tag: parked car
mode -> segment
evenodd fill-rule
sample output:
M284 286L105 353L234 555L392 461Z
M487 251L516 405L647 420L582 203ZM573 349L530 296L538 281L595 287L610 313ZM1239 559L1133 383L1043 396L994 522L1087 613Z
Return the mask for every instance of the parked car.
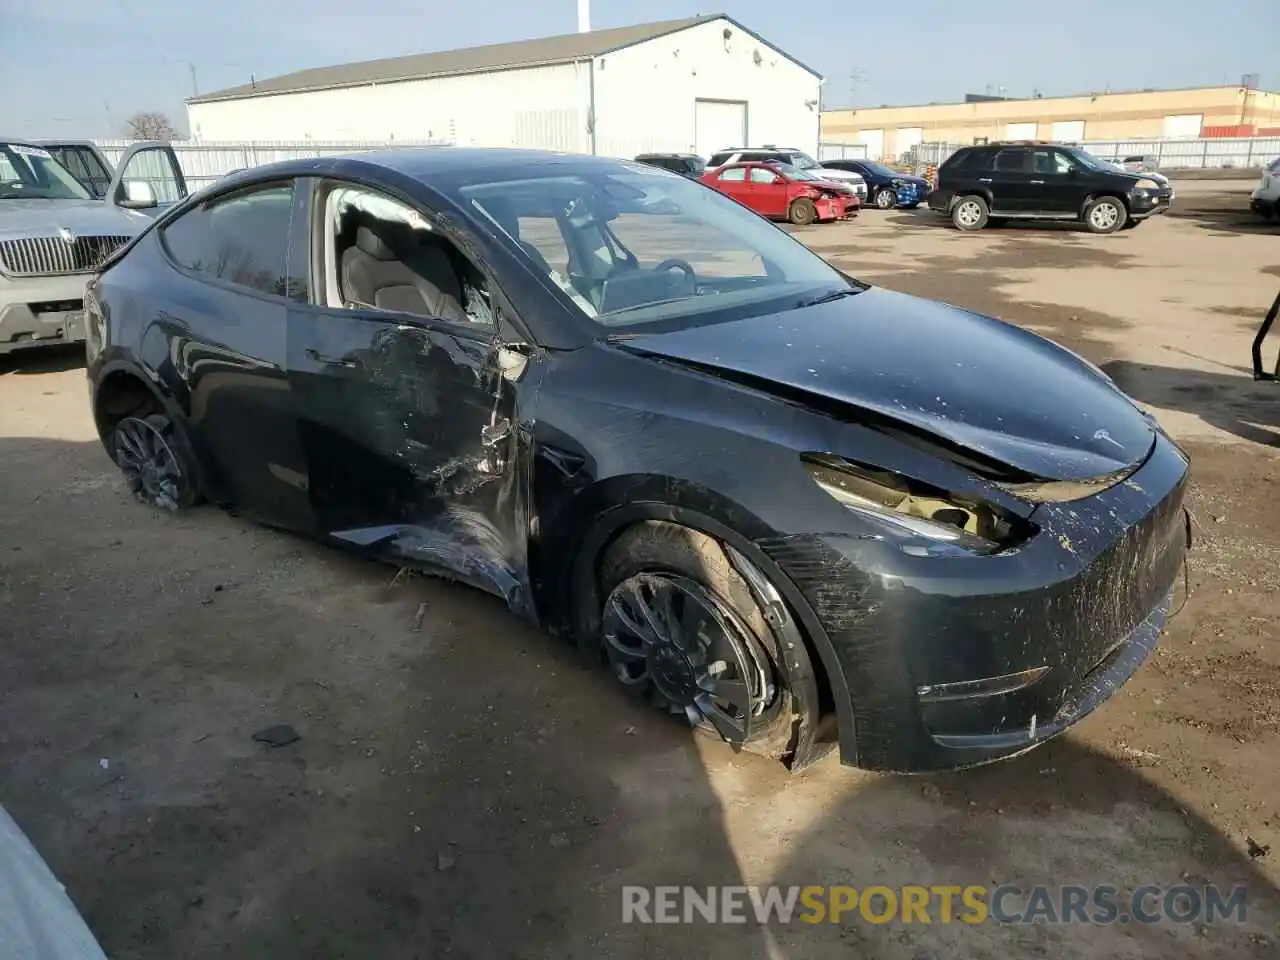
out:
M1104 234L1135 226L1151 215L1167 212L1172 195L1169 185L1145 175L1125 173L1084 150L1053 143L1016 142L965 147L950 156L939 169L938 188L927 197L930 208L950 216L957 229L975 231L1008 219L1079 220L1092 232Z
M694 154L666 153L648 153L639 155L634 159L638 162L672 171L693 179L698 179L706 169L706 162L700 157Z
M730 197L763 216L773 219L785 219L796 225L806 225L819 221L831 221L856 216L860 205L859 198L848 185L820 179L796 168L781 163L733 163L709 170L700 178L701 182Z
M605 662L624 689L732 745L805 766L837 741L845 763L897 771L967 766L1020 753L1058 734L1111 696L1154 649L1185 554L1187 460L1166 434L1098 369L1061 347L1015 326L858 282L743 206L700 185L629 161L539 152L456 148L296 160L256 168L212 186L166 213L89 284L87 358L93 416L103 443L138 498L165 510L194 507L203 497L264 521L482 588Z
M172 196L185 195L185 183L172 150L163 144L142 143L127 151L101 199L97 197L53 157L49 150L29 141L0 141L0 356L16 350L83 340L83 299L86 279L108 258L143 229L164 205L155 197L159 186L154 176L159 164L169 168L167 187Z
M1158 157L1151 155L1130 155L1124 157L1119 164L1125 172L1136 173L1152 173L1158 171L1159 167Z
M1251 193L1250 205L1252 210L1267 219L1272 219L1280 215L1280 158L1276 158L1264 170L1259 184Z
M867 185L870 202L880 209L891 209L897 207L913 209L925 200L930 190L929 182L921 177L903 173L873 161L854 159L824 160L824 168L841 170L856 173L863 177Z
M713 155L708 161L708 169L732 163L749 162L769 162L786 164L824 179L849 184L862 201L866 201L868 193L866 181L860 174L823 165L801 150L770 145L766 145L762 148L726 148Z

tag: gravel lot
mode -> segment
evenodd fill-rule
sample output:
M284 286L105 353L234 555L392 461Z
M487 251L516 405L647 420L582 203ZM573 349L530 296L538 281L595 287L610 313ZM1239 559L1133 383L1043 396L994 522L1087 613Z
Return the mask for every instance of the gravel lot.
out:
M792 778L768 761L734 755L630 704L604 673L583 669L557 642L518 623L495 601L466 589L392 571L206 508L181 517L160 516L128 500L92 429L80 359L74 351L0 362L0 799L44 853L113 958L675 957L1090 958L1276 957L1280 951L1280 609L1275 594L1280 547L1280 389L1248 379L1248 342L1280 283L1276 229L1253 222L1243 183L1181 183L1172 215L1102 239L1066 228L1018 228L962 236L925 212L865 212L855 223L809 228L799 235L830 260L875 283L984 311L1049 334L1103 366L1192 451L1197 535L1190 599L1153 659L1113 701L1063 738L1018 760L962 774L914 779L863 774L829 761ZM642 926L620 923L623 884L1110 884L1121 887L1249 883L1247 923L1066 926L839 924ZM273 751L250 741L252 731L282 721L299 729L301 741ZM1249 839L1274 851L1251 858Z

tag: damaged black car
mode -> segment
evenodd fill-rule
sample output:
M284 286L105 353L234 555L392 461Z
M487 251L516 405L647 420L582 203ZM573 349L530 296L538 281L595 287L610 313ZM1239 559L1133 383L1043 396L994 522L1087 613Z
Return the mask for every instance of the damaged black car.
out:
M502 597L518 613L565 637L636 696L727 743L801 767L837 746L845 764L904 772L969 766L1018 754L1056 735L1109 698L1155 648L1191 538L1183 503L1189 462L1173 441L1099 370L1070 351L1010 324L859 283L736 202L683 177L635 162L540 152L450 149L290 161L237 173L177 205L109 261L87 290L87 352L93 411L103 443L140 500L171 511L209 501L377 558L442 574Z

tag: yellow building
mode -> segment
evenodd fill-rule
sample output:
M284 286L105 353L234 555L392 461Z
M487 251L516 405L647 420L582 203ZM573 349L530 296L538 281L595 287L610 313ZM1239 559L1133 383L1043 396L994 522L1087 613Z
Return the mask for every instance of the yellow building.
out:
M921 141L960 144L1007 139L1036 139L1069 142L1174 138L1280 136L1280 94L1234 86L1026 99L975 99L970 102L832 110L821 114L821 140L825 143L864 144L869 158L895 161Z

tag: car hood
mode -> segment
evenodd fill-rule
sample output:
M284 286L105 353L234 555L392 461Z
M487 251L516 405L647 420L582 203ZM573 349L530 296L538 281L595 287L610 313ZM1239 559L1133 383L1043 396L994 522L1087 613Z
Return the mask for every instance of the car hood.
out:
M860 174L850 171L821 167L819 168L811 168L808 172L823 179L841 182L858 183L865 182L865 178Z
M767 391L775 384L786 397L810 396L839 404L855 422L859 411L924 432L994 460L1018 472L1046 481L1090 481L1130 468L1148 454L1154 442L1154 425L1110 380L1071 351L1015 326L940 303L873 288L835 301L781 313L672 332L634 336L627 348L693 365Z
M145 215L95 200L63 200L25 199L21 200L0 200L0 237L14 238L56 235L60 227L68 229L78 235L117 235L132 236L140 232L151 220Z

